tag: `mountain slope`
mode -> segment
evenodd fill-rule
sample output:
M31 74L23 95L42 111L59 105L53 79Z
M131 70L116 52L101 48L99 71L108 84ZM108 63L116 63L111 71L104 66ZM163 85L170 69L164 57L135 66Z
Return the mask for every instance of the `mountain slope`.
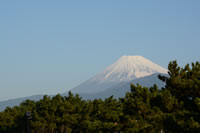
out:
M71 90L74 93L98 93L113 87L120 83L127 82L128 82L135 79L140 78L151 75L157 73L162 73L167 74L167 70L156 64L141 56L122 56L120 59L113 64L107 68L102 72L98 74L94 77L83 83Z
M146 87L150 87L154 85L155 84L160 88L164 87L165 83L158 79L158 75L159 75L157 72L156 74L152 74L152 75L136 79L133 80L128 82L122 82L116 85L101 92L95 93L79 93L79 94L82 98L87 100L88 99L94 99L103 98L101 99L107 98L113 95L116 99L117 98L125 96L126 92L130 91L130 84L139 84ZM167 75L167 74L160 74L162 75L168 76Z

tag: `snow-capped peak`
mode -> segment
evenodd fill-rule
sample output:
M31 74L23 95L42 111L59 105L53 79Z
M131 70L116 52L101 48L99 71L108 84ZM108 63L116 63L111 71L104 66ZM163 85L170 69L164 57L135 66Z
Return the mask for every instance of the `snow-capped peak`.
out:
M106 81L129 81L134 79L143 77L151 75L155 73L167 73L167 70L164 68L156 64L141 56L122 56L120 59L113 64L107 68L106 68L104 72L100 73L93 78L92 80L101 82Z
M148 60L141 56L123 56L113 64L111 65L102 72L98 74L92 78L81 84L75 88L71 90L72 92L77 93L91 93L100 92L112 87L113 86L122 82L129 82L132 80L139 78L145 77L151 75L155 73L162 73L166 74L167 72L167 70L156 64Z

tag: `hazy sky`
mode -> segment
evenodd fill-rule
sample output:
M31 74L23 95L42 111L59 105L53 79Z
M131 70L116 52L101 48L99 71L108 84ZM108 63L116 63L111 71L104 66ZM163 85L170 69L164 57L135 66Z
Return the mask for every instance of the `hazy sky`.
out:
M181 66L194 61L200 61L200 0L167 0L163 1L159 0L82 0L61 1L51 0L35 0L29 1L14 0L6 1L0 1L0 100L4 100L12 98L28 96L36 94L53 94L65 92L98 73L111 64L123 55L141 55L162 66L167 68L168 62L176 59Z

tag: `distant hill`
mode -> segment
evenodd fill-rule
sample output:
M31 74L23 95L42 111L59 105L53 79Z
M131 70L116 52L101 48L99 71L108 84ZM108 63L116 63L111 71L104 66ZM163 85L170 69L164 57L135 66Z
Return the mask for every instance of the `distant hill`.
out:
M124 96L127 91L130 91L130 85L131 83L135 84L139 84L143 86L149 87L153 85L153 84L157 84L159 88L160 87L164 86L164 83L159 80L157 76L159 75L157 74L162 74L167 75L168 70L141 56L122 56L122 57L103 71L95 76L79 85L71 90L71 92L75 94L79 94L83 99L105 98L113 95L115 98L122 97ZM12 107L18 105L27 99L34 100L38 100L44 97L42 96L44 95L35 95L35 96L13 99L5 101L1 101L0 104L0 111L4 110L7 106ZM69 93L67 92L66 92L61 95L65 96Z
M0 104L0 111L3 111L7 106L10 107L16 106L23 102L24 101L28 99L31 100L35 100L36 101L43 98L43 95L34 95L32 96L19 98L7 100L5 101L1 101Z

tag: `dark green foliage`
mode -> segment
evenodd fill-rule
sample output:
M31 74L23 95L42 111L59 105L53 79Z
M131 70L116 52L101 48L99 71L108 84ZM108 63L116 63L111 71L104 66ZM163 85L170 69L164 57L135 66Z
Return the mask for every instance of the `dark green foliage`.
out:
M11 108L7 107L3 112L0 112L0 133L27 133L27 119L25 115L26 111L31 111L32 117L30 123L31 133L99 133L114 133L116 132L131 133L195 133L200 132L200 65L198 62L191 65L187 65L183 68L179 67L176 61L174 61L169 63L168 70L169 68L169 77L159 76L159 79L165 82L166 86L160 90L156 85L149 88L131 84L131 91L126 93L125 97L118 99L114 99L112 96L104 100L100 99L90 100L86 101L81 99L78 95L73 95L70 91L67 97L63 97L59 94L53 97L45 96L41 100L36 102L29 100L25 101L18 106Z

